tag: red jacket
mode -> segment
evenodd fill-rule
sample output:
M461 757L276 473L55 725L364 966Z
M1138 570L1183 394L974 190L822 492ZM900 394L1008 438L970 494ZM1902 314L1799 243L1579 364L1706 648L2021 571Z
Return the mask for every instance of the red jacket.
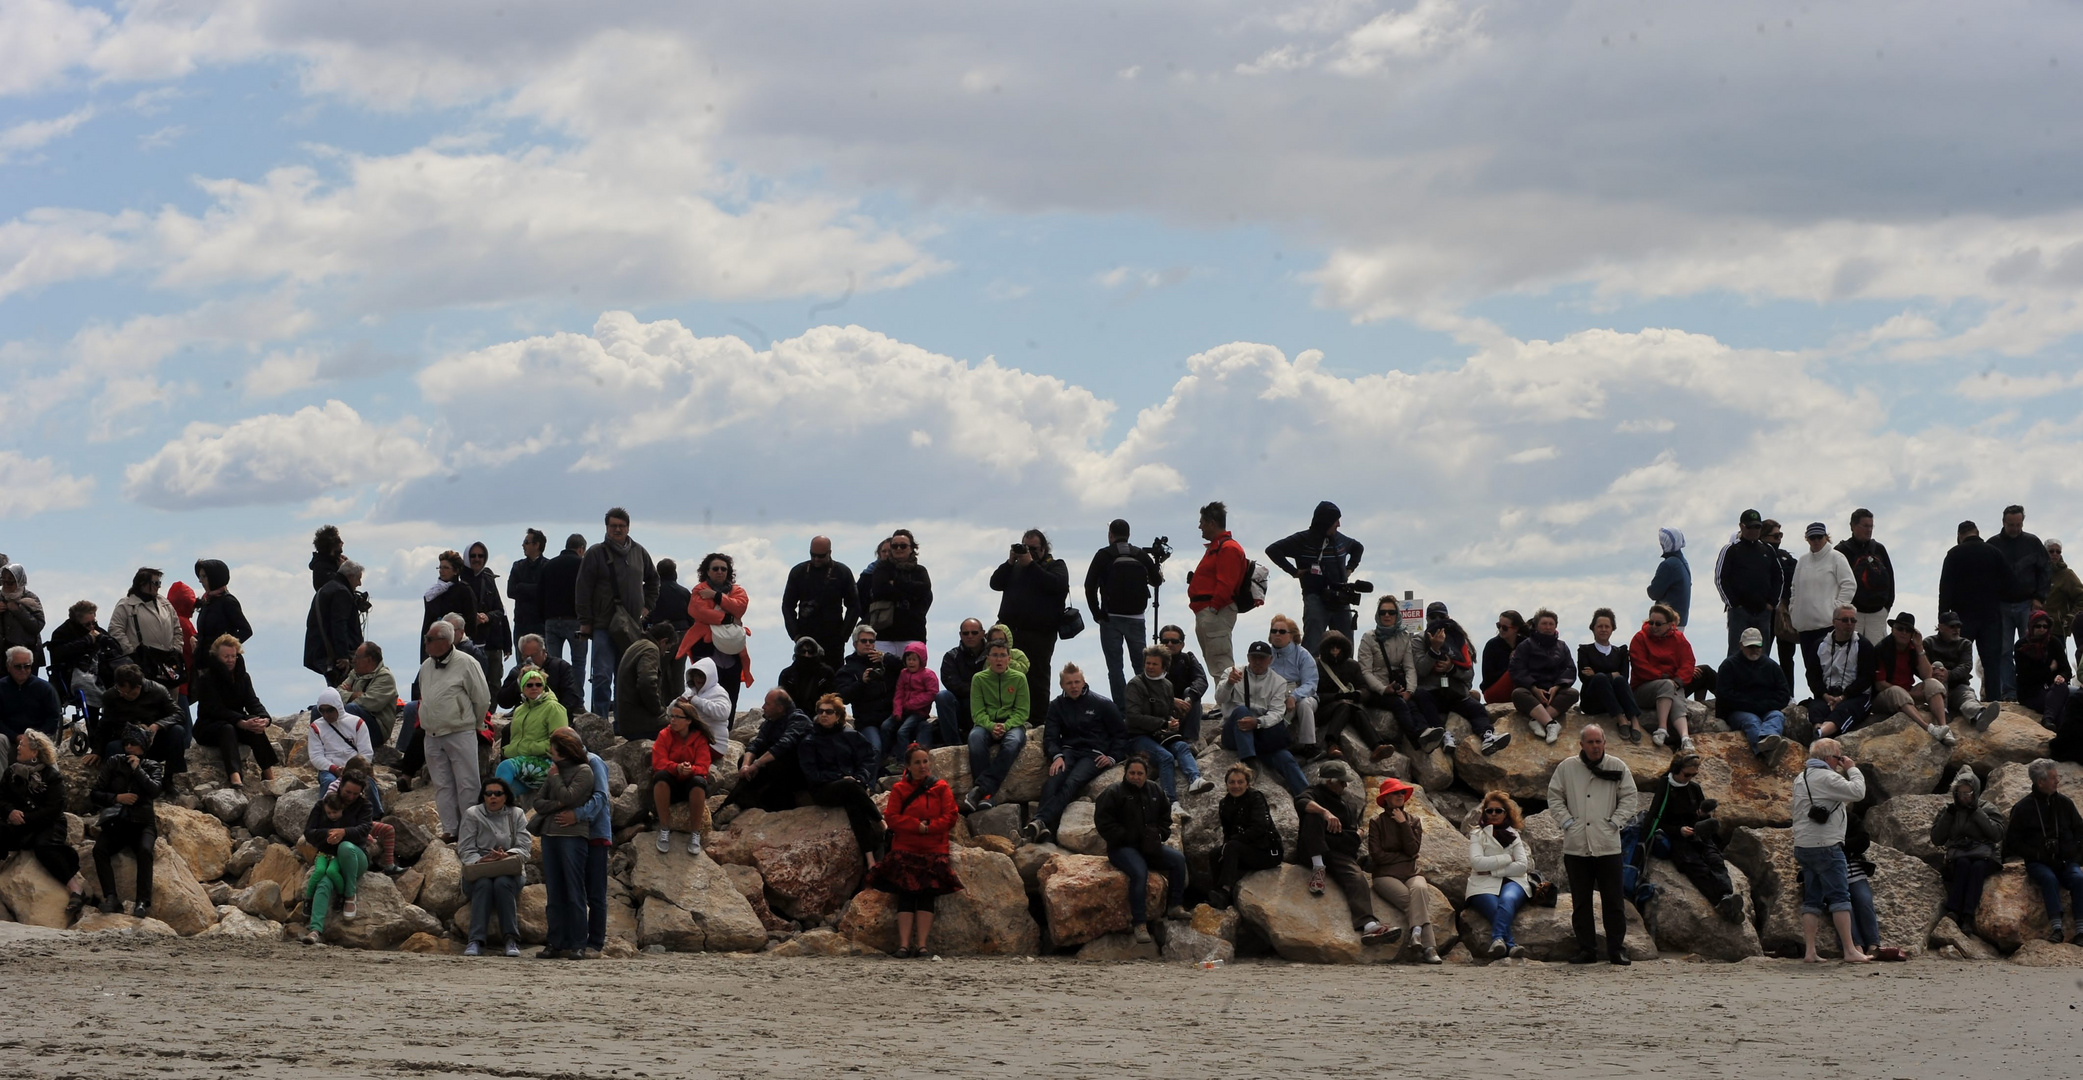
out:
M898 778L888 795L883 809L892 850L922 854L947 854L950 833L959 813L951 787L946 781L935 778L929 782L932 786L915 798L910 797L916 789L909 776ZM920 832L920 822L925 823L926 831Z
M1656 679L1671 679L1683 685L1691 681L1697 669L1693 651L1682 630L1673 626L1665 638L1652 637L1646 622L1629 644L1630 687L1638 687Z
M700 581L692 591L688 609L693 624L684 635L676 656L685 659L694 643L712 640L712 627L723 623L726 612L741 624L749 604L747 595L742 587L734 584L728 593L722 594L714 602L701 595L707 583ZM754 684L748 647L740 653L740 681L748 687Z
M655 772L672 772L679 763L692 764L696 776L708 776L712 758L709 741L702 729L690 724L688 735L683 739L675 735L669 726L660 730L655 738L652 754L652 767Z
M1245 577L1248 560L1244 550L1228 531L1224 532L1207 544L1203 557L1193 572L1189 588L1190 610L1196 613L1206 609L1217 608L1231 603L1238 587Z

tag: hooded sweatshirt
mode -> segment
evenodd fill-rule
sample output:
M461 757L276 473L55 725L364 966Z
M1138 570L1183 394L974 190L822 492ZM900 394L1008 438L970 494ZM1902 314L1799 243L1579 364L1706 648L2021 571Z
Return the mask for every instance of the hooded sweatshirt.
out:
M1265 548L1267 558L1284 572L1297 579L1304 595L1321 594L1345 583L1361 562L1365 547L1360 542L1340 533L1331 533L1329 529L1343 517L1338 507L1330 501L1322 501L1315 508L1309 528L1286 537Z
M546 759L550 757L550 736L555 730L569 726L567 709L547 686L547 678L539 672L530 672L523 683L523 689L532 682L544 685L544 692L531 703L524 694L519 705L513 709L508 729L509 739L503 756L507 758L525 757Z
M1528 689L1570 686L1575 680L1576 674L1574 659L1567 645L1561 642L1558 634L1532 632L1514 648L1509 666L1514 687Z
M228 586L230 575L226 564L218 560L204 560L196 564L203 577L204 596L197 602L194 618L198 641L212 644L220 635L229 634L244 644L254 633L238 599L227 591L213 596L208 593Z
M1321 706L1325 708L1335 702L1363 703L1367 695L1368 686L1360 665L1353 657L1351 643L1341 631L1327 631L1319 644L1319 678L1317 695Z
M1933 821L1930 832L1930 843L1945 849L1949 858L1978 858L1995 860L2005 832L2005 823L1996 810L1981 803L1981 782L1972 769L1962 767L1949 789L1952 796ZM1967 804L1958 802L1958 792L1965 787L1971 795Z
M1688 621L1692 580L1689 564L1683 553L1685 538L1680 530L1667 527L1659 530L1659 541L1662 553L1647 593L1653 603L1660 602L1671 607L1677 612L1681 626Z
M927 649L923 642L914 641L907 644L905 651L906 661L915 656L918 661L918 671L904 670L897 676L892 705L894 715L902 717L914 715L930 714L940 688L938 676L929 665Z
M826 663L824 648L813 638L804 635L795 642L794 661L776 676L776 685L787 693L797 708L808 710L813 708L819 697L836 691L835 673L830 665Z
M0 613L0 651L17 646L29 648L36 664L40 668L44 662L43 630L46 624L46 614L40 598L27 588L26 571L20 563L8 563L4 569L14 578L15 587L3 594L10 605L4 613Z
M721 685L713 658L703 657L692 664L692 669L703 673L705 680L699 691L688 689L681 694L679 700L692 702L701 725L715 748L720 750L728 743L732 717L731 704L727 693Z
M1637 688L1651 681L1669 679L1683 686L1691 682L1698 671L1693 651L1681 628L1671 627L1665 637L1654 637L1646 620L1629 644L1630 686Z
M321 713L310 719L307 751L312 767L324 772L337 772L356 756L374 761L373 740L368 725L362 718L344 710L339 692L331 687L318 694L317 706L331 705L336 711L337 718L329 721Z

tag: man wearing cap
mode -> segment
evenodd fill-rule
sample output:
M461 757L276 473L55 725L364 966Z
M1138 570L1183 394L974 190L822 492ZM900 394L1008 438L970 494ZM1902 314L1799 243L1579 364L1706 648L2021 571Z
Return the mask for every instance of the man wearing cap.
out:
M2031 611L2043 609L2051 582L2051 562L2043 542L2035 535L2023 530L2025 515L2023 505L2013 504L2003 510L2001 533L1988 541L1988 546L2005 559L2012 571L2011 587L2004 595L2001 610L2000 654L2002 658L2000 695L1991 695L1993 700L2017 700L2017 686L2012 656L2015 643L2026 635Z
M1963 622L1958 612L1946 611L1940 615L1937 633L1924 639L1924 650L1931 663L1931 677L1945 685L1947 690L1946 704L1949 715L1972 721L1978 730L1985 730L2001 711L1997 703L1979 701L1973 683L1974 643L1963 634Z
M1766 655L1762 632L1750 627L1740 636L1740 651L1724 660L1717 671L1716 698L1726 720L1743 732L1753 754L1768 772L1776 769L1788 741L1783 737L1784 709L1791 699L1790 681L1777 662Z
M1859 632L1875 645L1889 633L1888 618L1895 600L1895 581L1892 561L1885 546L1873 538L1874 516L1871 510L1861 507L1852 513L1849 523L1851 538L1839 543L1835 548L1845 557L1858 584L1852 601L1860 616Z
M1892 633L1877 646L1874 653L1875 677L1874 709L1885 717L1900 713L1911 716L1934 738L1948 746L1957 744L1957 736L1951 732L1947 722L1947 693L1944 683L1933 677L1932 666L1916 627L1913 613L1904 611L1896 614L1890 621Z
M1840 606L1853 603L1857 590L1857 581L1845 556L1830 546L1827 527L1821 522L1812 522L1804 529L1808 550L1796 560L1791 589L1790 623L1798 635L1805 671L1812 676L1817 664L1816 643L1831 632L1834 615Z
M1833 616L1832 631L1817 642L1818 669L1809 675L1808 684L1813 696L1804 703L1804 709L1815 727L1816 738L1830 737L1850 730L1866 717L1871 700L1875 669L1874 659L1875 647L1857 634L1857 610L1848 604L1839 607Z
M1982 666L1982 698L1992 702L2006 700L2004 685L2011 666L2011 649L2003 637L2004 605L2017 588L2013 565L1994 547L1983 541L1974 521L1962 521L1956 530L1957 542L1944 558L1939 587L1939 609L1959 613L1965 636L1973 640Z
M1258 757L1278 775L1291 794L1299 795L1309 785L1288 746L1292 745L1291 727L1287 719L1289 683L1270 667L1274 649L1267 642L1255 641L1248 647L1246 668L1231 668L1219 679L1215 700L1224 717L1223 742L1245 760Z
M1334 760L1322 765L1319 782L1296 795L1295 802L1300 818L1298 839L1300 854L1308 859L1311 871L1308 887L1311 896L1323 896L1327 877L1335 880L1348 906L1353 928L1359 932L1363 942L1394 941L1402 931L1382 924L1372 916L1372 881L1357 863L1361 842L1361 810L1346 795L1355 775L1347 764Z
M1626 923L1621 832L1635 811L1639 793L1628 765L1618 757L1606 754L1604 730L1596 724L1584 727L1580 733L1580 752L1557 765L1548 785L1548 808L1558 819L1564 834L1563 857L1573 903L1573 926L1578 946L1572 964L1596 963L1598 955L1592 896L1594 889L1599 893L1606 939L1606 957L1614 965L1630 964L1625 948Z
M1738 534L1722 550L1717 561L1715 579L1727 611L1728 653L1738 651L1742 629L1754 627L1767 634L1771 631L1775 606L1784 589L1785 583L1777 555L1761 538L1763 517L1756 509L1746 509L1740 517Z

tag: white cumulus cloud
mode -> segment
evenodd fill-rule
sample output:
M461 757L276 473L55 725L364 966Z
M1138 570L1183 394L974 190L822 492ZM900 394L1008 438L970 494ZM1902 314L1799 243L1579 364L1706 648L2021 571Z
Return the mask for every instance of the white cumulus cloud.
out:
M147 459L125 468L125 497L163 510L303 501L345 488L386 487L428 474L438 466L425 445L425 432L409 419L387 426L372 424L346 404L335 400L287 414L265 414L226 425L194 423Z

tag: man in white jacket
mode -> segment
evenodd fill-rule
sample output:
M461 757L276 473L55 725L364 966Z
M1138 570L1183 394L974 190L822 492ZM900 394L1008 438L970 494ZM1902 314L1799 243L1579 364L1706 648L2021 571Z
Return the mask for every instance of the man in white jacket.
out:
M1634 813L1639 791L1625 761L1605 753L1605 734L1597 724L1581 729L1579 754L1561 762L1551 776L1548 789L1549 809L1559 817L1564 834L1563 858L1573 901L1573 928L1579 946L1571 964L1595 963L1598 959L1596 929L1590 900L1594 889L1599 893L1606 937L1606 957L1614 966L1630 964L1624 945L1626 928L1621 831Z
M1815 943L1826 910L1835 929L1847 963L1864 963L1870 959L1857 946L1851 932L1851 906L1847 861L1843 845L1848 822L1849 806L1865 798L1866 780L1836 739L1826 738L1813 742L1803 772L1793 783L1791 802L1792 837L1795 859L1802 878L1802 917L1806 948L1804 961L1820 962Z
M1270 667L1274 651L1268 642L1253 642L1247 651L1247 666L1240 668L1232 667L1218 679L1215 698L1224 718L1224 741L1243 759L1260 758L1263 766L1271 767L1291 793L1299 796L1309 785L1289 746L1294 742L1289 711L1290 683Z
M1821 522L1811 522L1805 530L1809 551L1797 559L1793 580L1789 616L1792 627L1798 634L1805 669L1811 680L1819 664L1817 642L1833 630L1833 618L1839 607L1851 603L1857 591L1857 582L1846 556L1831 546L1827 527Z
M482 666L468 656L458 656L455 628L445 621L437 621L428 627L425 640L428 657L422 663L418 677L420 700L417 715L434 788L444 843L454 843L460 826L462 808L475 800L480 784L478 733L492 702Z

